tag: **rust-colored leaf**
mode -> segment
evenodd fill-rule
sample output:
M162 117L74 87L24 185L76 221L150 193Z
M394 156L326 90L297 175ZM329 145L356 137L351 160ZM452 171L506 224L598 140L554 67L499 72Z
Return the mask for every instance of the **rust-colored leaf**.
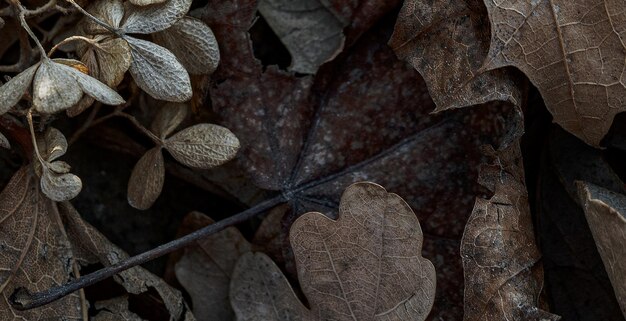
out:
M421 256L423 235L418 220L406 202L396 194L389 193L379 185L364 182L354 184L347 188L342 197L337 220L332 220L320 213L306 213L291 226L290 237L297 263L300 285L309 302L310 310L299 303L284 277L270 259L258 254L245 254L236 266L231 285L231 301L239 319L248 320L425 320L434 302L436 276L431 262Z
M548 108L559 125L592 146L597 146L610 127L616 114L626 110L626 86L624 75L626 48L624 37L626 20L623 1L566 0L537 0L529 1L507 0L501 1L485 0L491 23L491 43L485 67L493 69L504 66L515 66L525 73L541 93Z
M585 214L606 270L613 286L617 299L620 304L622 312L626 319L626 196L615 193L595 185L579 182L578 187L579 193Z
M392 38L389 43L399 57L408 62L422 75L437 106L437 111L474 105L496 100L509 101L514 104L521 104L521 96L516 83L517 77L512 70L499 70L484 72L481 69L489 48L490 32L485 7L480 0L438 0L426 2L419 0L406 0L399 15Z
M463 321L491 320L559 320L560 317L543 310L545 306L540 297L543 287L543 269L540 263L541 254L536 246L531 216L521 163L521 153L517 141L512 145L497 154L496 164L482 167L480 182L495 194L489 199L477 198L473 212L467 223L461 245L465 278L465 311Z

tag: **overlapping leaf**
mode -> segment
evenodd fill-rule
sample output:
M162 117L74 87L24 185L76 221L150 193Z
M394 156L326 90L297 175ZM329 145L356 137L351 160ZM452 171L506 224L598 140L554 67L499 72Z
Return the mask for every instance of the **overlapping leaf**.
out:
M283 275L273 262L265 255L248 253L243 255L235 268L231 284L231 301L238 318L242 320L425 320L433 304L436 278L433 264L421 256L422 240L423 236L417 219L408 205L398 195L390 193L380 186L370 183L357 183L347 188L342 197L337 220L332 220L320 213L308 213L300 217L291 227L290 236L297 263L300 285L309 302L310 310L300 303Z

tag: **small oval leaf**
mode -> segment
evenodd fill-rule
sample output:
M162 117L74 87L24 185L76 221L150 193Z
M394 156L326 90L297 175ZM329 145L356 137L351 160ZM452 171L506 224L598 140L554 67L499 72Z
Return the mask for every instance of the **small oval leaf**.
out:
M124 15L124 7L121 0L100 0L102 1L97 1L87 9L87 11L107 24L116 29L120 27L121 21ZM82 28L86 34L96 35L97 34L106 34L110 33L107 29L96 23L87 17L85 17L82 24Z
M191 6L192 0L169 0L163 3L147 6L136 6L129 4L126 9L127 15L122 27L122 32L127 33L149 34L167 29L186 14Z
M124 103L125 101L118 93L100 81L73 68L62 64L58 64L59 68L74 78L76 82L82 90L85 93L96 100L108 105L118 105Z
M180 131L168 139L165 143L166 148L176 160L187 166L206 169L220 165L234 158L239 148L239 141L235 135L228 129L214 124L198 124Z
M82 188L82 183L79 177L70 173L62 174L58 174L49 169L45 168L40 183L42 192L50 199L58 202L67 201L78 195Z
M2 148L9 149L11 148L9 140L1 133L0 134L0 147Z
M150 208L161 193L164 182L164 177L165 173L163 155L160 147L155 147L144 154L134 167L131 174L128 185L128 201L131 206L138 209L143 210Z
M33 89L33 104L36 110L43 113L54 113L68 108L77 103L83 95L82 91L75 79L65 70L75 70L78 74L80 72L70 67L52 61L48 59L44 59L36 73L34 78Z

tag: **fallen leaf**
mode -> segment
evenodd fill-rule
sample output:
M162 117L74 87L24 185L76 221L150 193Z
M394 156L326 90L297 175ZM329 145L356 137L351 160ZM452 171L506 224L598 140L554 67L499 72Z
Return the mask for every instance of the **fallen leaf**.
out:
M332 59L341 52L344 44L345 38L342 32L343 24L334 13L324 6L320 0L259 0L258 9L270 26L290 52L292 59L290 70L302 73L314 74L322 64Z
M620 304L623 315L626 319L626 201L626 197L622 194L618 194L592 184L580 182L577 185L584 211L599 252L602 258L605 268L613 286L617 299Z
M465 279L464 321L482 320L557 320L561 318L544 310L546 306L542 303L541 294L543 287L543 269L540 262L541 255L536 245L521 160L520 143L516 142L496 154L495 164L481 167L480 182L495 194L489 199L477 198L473 212L466 225L461 245Z
M174 54L189 73L197 75L213 73L219 64L220 54L218 44L212 31L209 27L200 20L190 17L184 17L169 28L165 30L152 35L156 43L168 49Z
M283 222L288 226L299 214L309 211L318 211L334 215L342 191L353 182L365 180L375 181L405 196L410 205L415 208L427 238L424 244L424 255L435 264L440 282L432 318L459 319L462 315L462 265L459 252L460 240L464 225L480 187L476 184L477 168L481 161L479 146L499 140L503 125L501 119L509 117L510 109L494 106L484 106L452 113L430 114L434 107L417 72L395 57L394 53L385 45L391 32L390 20L367 26L374 29L364 34L354 45L346 48L340 56L320 69L315 77L296 77L270 66L264 71L252 52L247 31L254 16L254 1L211 1L200 15L214 31L222 50L222 61L219 68L211 77L213 81L210 91L212 106L221 118L220 124L232 130L242 143L236 162L258 188L286 196L290 209ZM282 239L287 271L293 276L293 254L289 251L287 236L283 234Z
M434 267L431 262L421 256L422 241L423 237L419 223L409 206L398 195L390 193L380 186L372 183L356 183L347 188L342 197L337 220L332 220L320 213L306 213L293 223L290 236L297 263L300 285L309 302L310 311L302 305L294 294L285 278L269 258L259 254L245 254L235 268L231 284L231 302L239 320L286 320L297 319L314 320L425 320L433 305L436 279Z
M460 1L440 0L425 2L421 0L407 0L400 11L393 35L389 43L398 56L412 65L424 78L438 111L474 105L498 100L520 105L521 97L517 83L517 75L511 70L498 70L483 72L481 68L489 50L490 32L486 9L480 0L464 0Z
M623 30L626 25L623 10L623 2L600 2L587 0L561 1L546 0L530 1L507 0L501 1L484 1L491 21L491 43L486 64L487 68L493 69L505 66L514 66L524 72L539 90L556 123L590 145L597 146L610 127L616 114L625 111L626 89L623 72L626 56L626 48L623 38Z
M175 276L192 298L194 316L200 321L211 320L234 320L234 313L230 306L229 295L229 288L233 270L240 256L251 251L252 247L235 227L229 227L196 243L193 247L188 247L175 265ZM212 223L212 219L198 211L187 214L180 227L180 236L187 234Z
M601 151L592 148L559 128L553 128L546 138L547 143L544 150L539 173L540 178L537 189L537 212L535 225L542 254L542 259L545 272L545 284L552 312L562 316L565 321L595 321L600 320L623 321L622 314L584 214L580 204L576 203L579 198L574 182L579 180L591 183L621 194L626 193L624 185L605 160Z
M133 207L142 210L150 208L161 193L163 187L165 175L165 169L162 151L160 146L151 149L142 156L133 169L128 184L128 203Z
M239 148L239 141L235 135L228 129L224 127L212 124L198 124L182 130L166 140L164 146L177 161L187 166L198 168L211 168L222 164L234 158Z

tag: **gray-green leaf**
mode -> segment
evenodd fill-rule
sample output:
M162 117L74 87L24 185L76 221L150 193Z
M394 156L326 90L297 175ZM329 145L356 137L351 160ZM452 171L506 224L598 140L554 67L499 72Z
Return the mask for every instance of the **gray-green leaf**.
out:
M4 114L12 107L18 103L21 98L28 89L39 66L39 64L30 67L19 74L0 87L0 114Z
M239 148L239 141L235 135L228 129L214 124L198 124L180 131L165 141L165 147L177 161L187 166L198 168L211 168L222 164L234 158Z

